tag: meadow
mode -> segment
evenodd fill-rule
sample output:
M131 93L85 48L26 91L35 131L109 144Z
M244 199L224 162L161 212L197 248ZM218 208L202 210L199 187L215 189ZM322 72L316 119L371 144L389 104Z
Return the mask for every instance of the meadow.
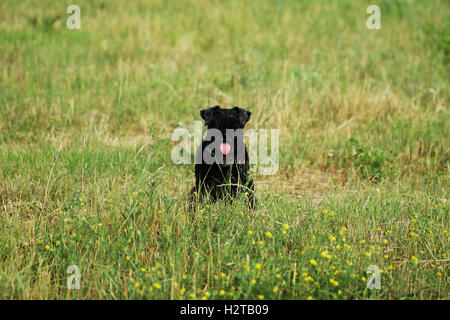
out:
M449 153L450 5L446 0L303 1L283 0L75 1L7 1L0 1L0 299L450 299ZM200 205L196 213L188 211L188 193L194 182L193 165L176 165L171 162L172 132L179 127L192 129L201 109L217 104L228 107L238 105L253 112L248 128L280 129L280 165L276 175L259 175L257 167L252 168L259 208L252 212L243 200ZM74 3L81 8L81 30L66 29L66 8ZM381 30L368 30L366 8L373 3L381 7ZM67 267L76 264L81 270L80 290L67 289ZM367 289L368 266L379 266L380 289Z

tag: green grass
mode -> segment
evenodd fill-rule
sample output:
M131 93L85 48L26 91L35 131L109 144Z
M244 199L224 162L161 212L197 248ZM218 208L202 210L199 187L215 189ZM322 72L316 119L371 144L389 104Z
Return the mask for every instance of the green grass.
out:
M74 1L1 1L0 5L0 299L221 299L449 299L449 96L449 4L445 1L278 1L137 1L80 1L82 30L67 30L65 9ZM200 120L199 110L215 104L226 106L239 105L253 112L248 128L280 129L280 170L275 176L255 176L259 209L251 213L242 198L233 205L221 202L200 208L196 214L188 211L188 193L194 182L193 165L174 165L171 161L171 133L181 124L192 130L192 120ZM367 30L365 9L371 4L380 5L382 30ZM381 268L381 290L367 290L365 280L370 264ZM67 290L67 267L74 264L81 268L81 290Z

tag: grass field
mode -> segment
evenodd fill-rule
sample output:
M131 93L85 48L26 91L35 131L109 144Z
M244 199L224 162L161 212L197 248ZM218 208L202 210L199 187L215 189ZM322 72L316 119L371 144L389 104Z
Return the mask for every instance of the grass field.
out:
M450 299L449 153L450 5L446 0L302 1L205 1L18 1L0 1L0 299ZM196 214L188 211L188 193L194 182L193 165L173 165L171 133L180 125L192 129L194 120L200 120L199 110L214 105L243 107L253 112L248 128L280 129L280 166L277 175L263 176L253 169L259 208L251 213L243 200L232 205L222 202L199 208ZM81 7L81 30L66 29L66 8L73 3ZM381 30L366 29L366 7L377 3L381 10ZM68 265L78 265L81 271L81 289L67 290ZM366 286L369 265L380 267L381 290L369 290Z

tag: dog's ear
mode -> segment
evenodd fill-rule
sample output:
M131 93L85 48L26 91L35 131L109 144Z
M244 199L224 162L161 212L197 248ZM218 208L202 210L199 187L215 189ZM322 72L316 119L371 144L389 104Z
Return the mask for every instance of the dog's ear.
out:
M251 112L236 106L233 109L234 111L238 113L240 124L243 128L244 127L246 123L250 120Z
M204 109L200 111L200 114L202 118L205 122L205 125L208 125L213 117L215 112L220 109L220 107L216 105L216 106L208 108L209 109Z

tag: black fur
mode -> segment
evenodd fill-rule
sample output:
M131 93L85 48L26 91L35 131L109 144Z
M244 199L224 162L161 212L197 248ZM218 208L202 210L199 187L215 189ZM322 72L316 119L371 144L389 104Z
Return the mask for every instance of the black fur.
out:
M208 129L218 129L222 134L222 141L229 141L231 146L230 159L232 154L233 161L228 164L225 160L217 161L211 164L196 162L195 171L196 183L191 192L191 205L194 206L197 199L203 201L207 198L214 201L220 198L227 198L231 199L235 198L238 193L243 193L247 195L250 207L254 208L255 204L254 193L254 183L249 176L249 156L244 141L243 135L234 136L234 142L226 133L227 129L242 130L250 118L251 112L238 107L230 109L226 109L215 106L208 109L201 110L200 114ZM214 139L208 142L206 138L196 152L196 160L203 155L205 151L215 157L215 150L211 147ZM237 147L240 142L245 151L245 158L238 163L237 154ZM226 159L222 153L218 156Z

